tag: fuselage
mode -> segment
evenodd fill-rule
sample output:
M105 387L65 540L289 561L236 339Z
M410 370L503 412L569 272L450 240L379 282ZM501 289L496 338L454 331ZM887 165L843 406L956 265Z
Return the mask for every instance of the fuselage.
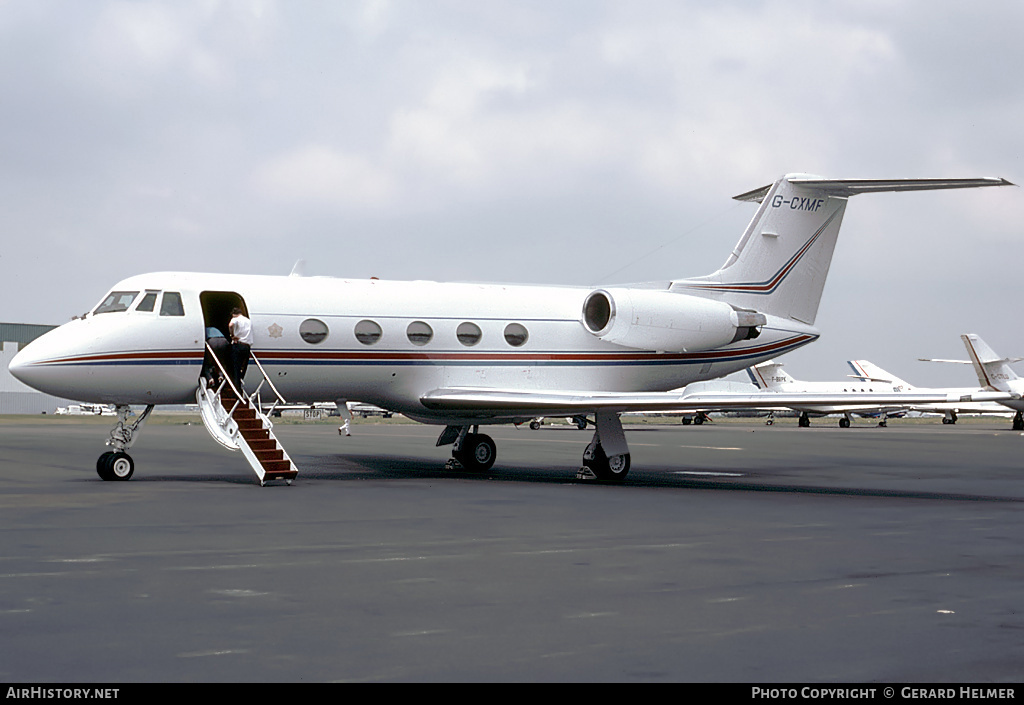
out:
M275 386L290 403L353 399L430 421L431 413L418 401L424 393L440 388L471 387L494 389L617 392L664 391L729 374L812 342L819 334L812 326L769 316L758 337L710 350L661 351L632 349L600 340L581 323L582 308L591 288L515 285L392 281L168 272L139 275L120 281L93 311L44 335L22 350L11 363L12 374L36 389L65 398L113 404L176 404L193 402L204 355L206 326L216 325L226 332L231 306L240 305L251 319L254 333L253 352ZM249 379L259 372L250 365Z

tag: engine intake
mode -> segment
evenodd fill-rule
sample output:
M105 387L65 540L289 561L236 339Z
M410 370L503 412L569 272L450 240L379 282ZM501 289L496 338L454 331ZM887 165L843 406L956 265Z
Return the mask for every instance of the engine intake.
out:
M740 340L756 338L766 321L764 314L745 309L739 309L723 302L662 290L616 288L595 290L588 295L583 304L582 323L590 333L607 342L637 349L679 352L714 349Z

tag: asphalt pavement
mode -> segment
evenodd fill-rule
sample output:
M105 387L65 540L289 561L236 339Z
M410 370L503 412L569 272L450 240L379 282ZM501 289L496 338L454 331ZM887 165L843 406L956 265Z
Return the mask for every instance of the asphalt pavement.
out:
M172 416L147 425L132 450L136 475L129 482L102 482L94 472L109 420L7 417L0 425L0 637L4 644L0 681L21 683L510 681L581 682L901 683L1020 682L1024 676L1024 436L1002 419L952 427L892 422L884 430L862 422L851 429L749 421L686 427L675 423L627 425L633 468L622 486L575 479L589 433L564 426L494 428L499 458L493 470L478 476L444 469L450 450L433 446L440 428L412 424L356 422L349 438L329 424L280 423L275 431L301 470L294 484L261 487L241 456L220 448L200 426Z

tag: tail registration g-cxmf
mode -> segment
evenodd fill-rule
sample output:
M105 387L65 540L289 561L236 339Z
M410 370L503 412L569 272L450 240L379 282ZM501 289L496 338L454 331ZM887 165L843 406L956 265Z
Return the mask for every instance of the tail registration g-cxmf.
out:
M908 180L831 180L792 174L736 198L760 203L754 217L723 266L708 276L632 286L587 288L176 273L144 274L119 282L92 312L39 338L16 356L9 368L16 377L39 390L66 398L117 405L120 418L96 467L103 479L127 479L135 469L128 450L153 406L199 400L208 429L225 447L242 449L261 480L294 478L295 468L273 440L270 422L255 399L234 397L231 385L209 389L199 383L207 327L226 329L232 308L239 307L252 319L254 361L245 380L246 390L260 389L261 397L294 402L359 401L403 414L418 421L446 426L437 444L453 444L453 463L468 470L487 470L497 457L494 442L478 427L553 415L585 418L596 430L583 455L583 475L611 481L623 480L630 467L629 451L619 418L620 412L702 408L671 390L747 368L808 344L820 336L814 322L848 197L861 193L1008 185L1004 179ZM146 405L146 412L130 423L130 405Z

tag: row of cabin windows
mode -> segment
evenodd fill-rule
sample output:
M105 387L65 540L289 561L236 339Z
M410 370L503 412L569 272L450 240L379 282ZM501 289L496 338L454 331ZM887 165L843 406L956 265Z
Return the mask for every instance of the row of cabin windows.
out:
M126 311L139 295L140 291L116 291L110 293L98 307L94 310L93 314L109 313ZM160 307L160 316L185 316L181 293L168 291L163 293ZM146 291L135 310L145 312L154 312L160 291Z
M140 291L116 291L110 293L92 313L99 314L127 311L139 295ZM311 344L319 344L328 338L329 328L322 320L311 318L300 323L299 333L303 340ZM361 320L354 326L354 335L359 342L368 346L376 344L383 337L383 328L373 320ZM406 336L413 345L424 346L433 341L434 331L430 325L422 321L414 321L406 328ZM468 347L476 346L483 339L483 332L477 324L463 321L456 329L456 337L461 344ZM185 316L181 293L168 291L163 293L160 305L160 316ZM503 334L505 340L510 346L520 347L528 341L528 331L521 323L510 323L505 328ZM146 291L134 310L142 312L154 312L160 291Z
M367 319L358 322L354 328L354 334L358 342L364 345L371 346L380 341L383 336L383 329L377 322ZM319 344L327 338L329 330L325 323L317 319L306 319L299 327L300 336L309 344ZM431 326L423 321L414 321L406 327L406 336L410 343L417 346L425 346L433 340L434 332ZM456 338L463 345L469 347L477 345L483 338L483 332L477 324L470 322L463 322L456 328ZM529 338L527 329L520 323L510 323L505 328L503 334L505 341L513 347L519 347L525 344Z

